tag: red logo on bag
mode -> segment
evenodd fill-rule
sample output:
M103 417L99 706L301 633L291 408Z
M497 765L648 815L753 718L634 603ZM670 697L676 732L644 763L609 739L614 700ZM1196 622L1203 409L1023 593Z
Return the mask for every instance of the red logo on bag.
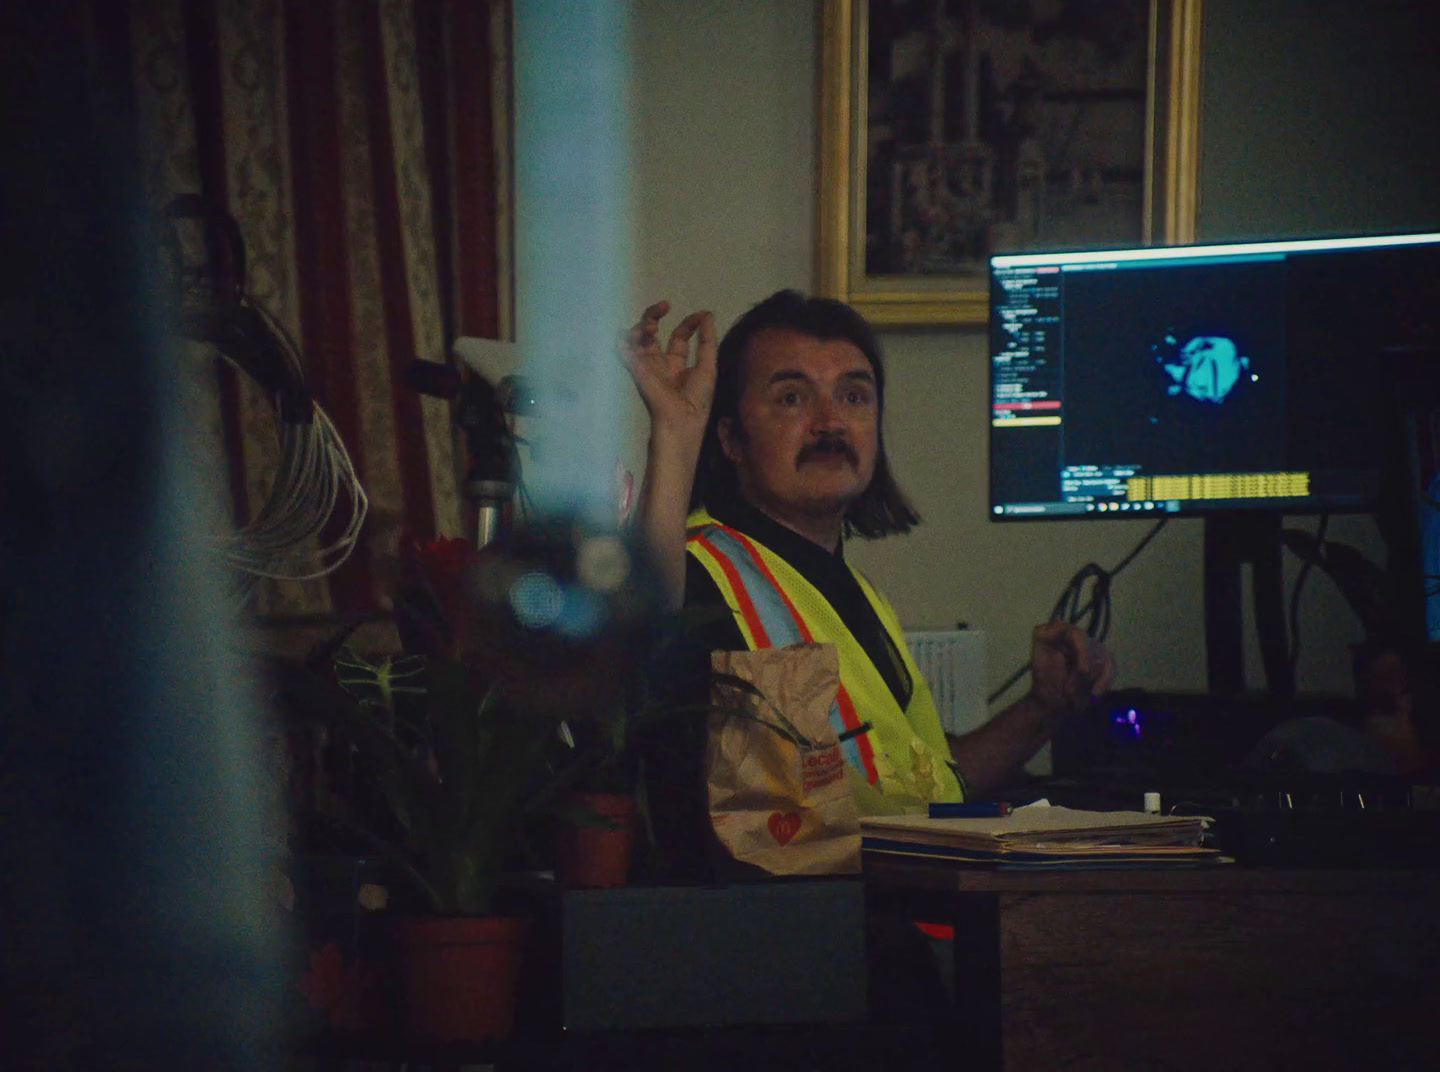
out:
M801 825L801 816L796 813L782 813L777 811L770 815L768 821L768 827L772 835L779 844L783 846L791 840L799 830Z
M801 757L801 770L803 791L808 795L843 778L845 774L845 762L837 744L822 748L802 750Z

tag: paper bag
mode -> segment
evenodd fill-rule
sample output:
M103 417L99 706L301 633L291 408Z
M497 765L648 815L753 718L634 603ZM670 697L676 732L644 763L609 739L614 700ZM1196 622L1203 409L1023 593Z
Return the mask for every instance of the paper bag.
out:
M832 645L803 644L748 652L714 652L712 668L752 684L765 700L718 680L713 690L716 707L749 711L751 718L716 711L709 716L705 760L710 819L719 842L736 859L777 875L857 873L860 869L859 818L844 757L829 717L839 685L837 652ZM787 739L768 724L787 725L803 742Z

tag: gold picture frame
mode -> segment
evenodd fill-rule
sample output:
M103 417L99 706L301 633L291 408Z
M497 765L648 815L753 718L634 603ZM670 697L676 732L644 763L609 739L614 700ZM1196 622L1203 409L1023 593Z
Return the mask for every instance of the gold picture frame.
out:
M1194 242L1197 194L1202 0L1136 0L1145 11L1143 114L1113 121L1121 105L1133 112L1143 91L1139 87L1082 91L1055 89L1075 84L1083 76L1048 69L1023 56L1024 77L1014 77L1003 100L995 89L999 54L980 53L983 35L1002 31L975 22L981 18L980 0L933 7L949 22L948 9L969 21L957 35L952 24L941 33L911 27L904 43L917 36L947 43L926 54L933 66L943 64L955 41L974 42L960 62L970 71L960 92L977 102L990 89L991 111L1009 108L1010 127L1025 132L1005 139L998 150L979 137L978 103L961 119L967 137L948 145L933 102L922 121L930 126L928 141L901 144L904 122L915 129L913 114L898 119L900 93L891 94L887 124L873 126L870 100L870 16L873 8L886 18L893 0L821 0L818 147L817 293L848 301L876 325L977 325L986 323L989 297L985 262L991 248L1015 251ZM1050 114L1068 108L1065 153L1084 117L1108 111L1110 128L1122 125L1133 134L1128 142L1099 130L1091 163L1059 173L1068 184L1066 196L1045 199L1058 156L1039 135L1051 134L1059 125ZM934 224L938 212L914 213L921 222L902 231L904 207L927 188L924 167L952 203L970 207L961 224ZM980 156L978 178L954 193L955 157L942 155L969 151ZM1112 166L1116 144L1133 153L1137 123L1143 124L1143 157ZM1008 154L1008 191L1002 198L991 179L997 154ZM1056 206L1048 215L1014 208L1024 190L1027 204ZM1138 80L1140 43L1132 35L1130 65ZM877 144L892 154L882 166L871 168ZM1106 200L1105 211L1082 212L1082 201ZM1056 239L1066 226L1083 241L1066 243ZM876 176L888 180L889 201L877 192ZM981 88L979 72L988 70L989 83ZM1059 205L1076 205L1066 220ZM1118 211L1122 224L1106 230ZM1027 107L1025 124L1013 119Z

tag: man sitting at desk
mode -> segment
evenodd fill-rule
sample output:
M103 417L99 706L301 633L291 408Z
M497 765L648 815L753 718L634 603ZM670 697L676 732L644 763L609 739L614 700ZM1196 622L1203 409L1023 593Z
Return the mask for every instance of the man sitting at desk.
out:
M884 371L878 342L863 317L842 302L782 291L754 306L736 322L716 349L713 315L703 311L684 318L662 348L659 324L670 308L664 301L651 306L624 338L624 358L650 416L647 469L639 503L639 523L656 557L672 606L725 604L733 613L703 638L709 650L751 650L803 640L835 644L840 658L839 714L849 729L869 723L844 746L861 815L899 811L896 801L984 799L1045 743L1064 719L1106 688L1114 675L1111 659L1080 630L1057 620L1035 628L1030 692L971 733L946 739L927 685L907 651L899 622L888 603L843 557L845 536L876 538L907 532L919 520L891 474L883 446ZM669 759L701 788L697 742Z

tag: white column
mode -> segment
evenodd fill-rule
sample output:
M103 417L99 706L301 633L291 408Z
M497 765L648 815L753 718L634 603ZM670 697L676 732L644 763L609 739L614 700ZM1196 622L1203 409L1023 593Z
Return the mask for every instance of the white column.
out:
M622 0L526 0L515 5L516 337L526 375L539 389L539 419L531 423L537 442L524 476L540 514L572 514L595 525L612 526L616 519L615 465L622 449L626 383L614 349L617 335L635 316L625 305L630 272L629 107L628 93L629 45L628 5Z

